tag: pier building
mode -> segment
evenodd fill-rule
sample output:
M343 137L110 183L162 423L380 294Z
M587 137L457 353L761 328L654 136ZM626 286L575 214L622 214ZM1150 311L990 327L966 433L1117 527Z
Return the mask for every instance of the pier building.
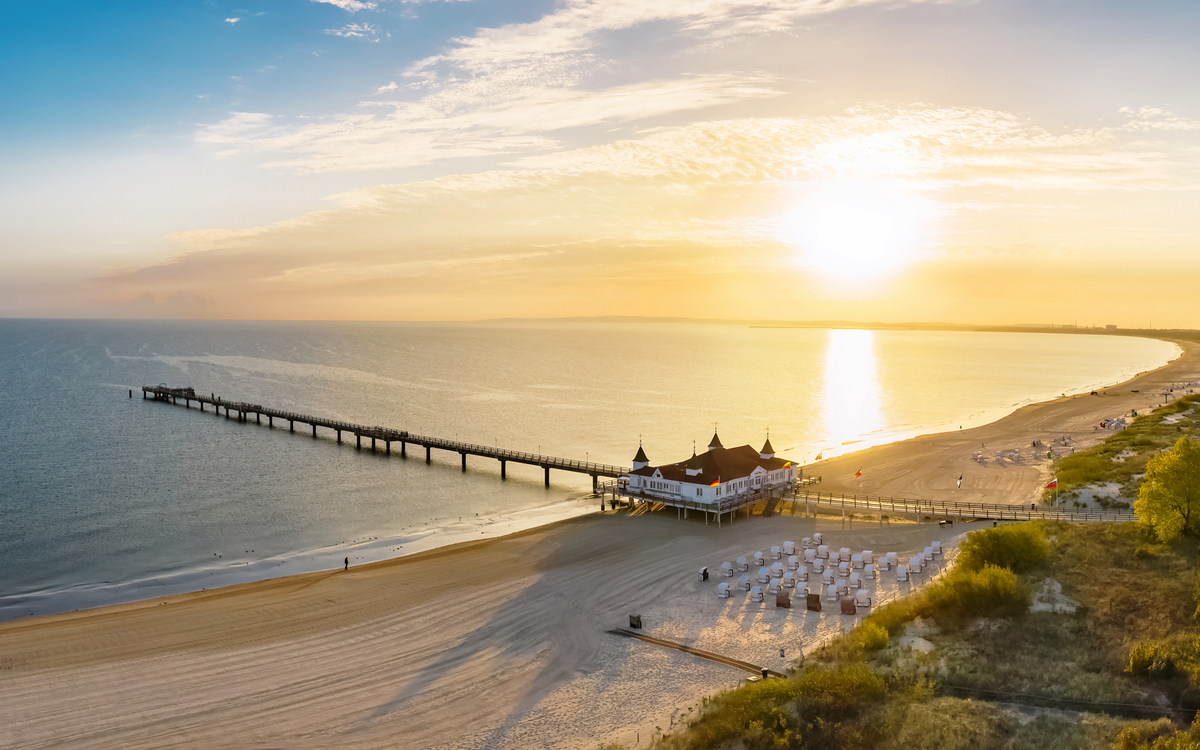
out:
M794 485L800 472L791 462L776 455L768 437L760 451L748 444L732 448L724 447L715 432L707 450L680 462L652 467L643 449L640 445L629 476L629 491L644 497L668 502L684 500L701 505L726 506L732 501L753 496L777 494Z

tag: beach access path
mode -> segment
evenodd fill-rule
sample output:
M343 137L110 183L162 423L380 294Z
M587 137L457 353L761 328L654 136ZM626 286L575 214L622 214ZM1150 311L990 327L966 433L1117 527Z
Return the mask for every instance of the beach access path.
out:
M811 624L802 611L715 598L715 581L697 583L696 569L821 530L830 546L914 554L934 538L952 544L973 525L890 524L785 515L740 519L722 529L664 514L606 513L575 518L501 538L462 544L361 567L296 576L99 609L0 623L0 748L320 747L359 748L592 748L607 741L641 742L708 693L737 684L746 673L687 654L604 633L642 613L649 634L778 670L802 648L838 628L836 616ZM1040 488L1042 467L976 467L969 457L977 440L1015 447L1034 438L1072 432L1080 444L1099 420L1152 404L1160 385L1199 377L1195 345L1185 343L1185 357L1109 392L1025 407L992 426L919 438L833 460L823 467L828 488L863 466L865 489L875 493L997 502L1003 497L1023 502ZM958 474L980 476L967 498L949 495Z

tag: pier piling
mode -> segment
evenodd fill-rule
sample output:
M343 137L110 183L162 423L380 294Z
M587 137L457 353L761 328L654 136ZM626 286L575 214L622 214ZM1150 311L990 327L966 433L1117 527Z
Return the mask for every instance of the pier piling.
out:
M501 479L507 479L507 465L510 461L543 468L545 486L550 487L550 468L591 475L593 492L601 492L599 478L618 478L629 473L629 468L542 455L540 451L533 453L504 449L494 445L479 445L428 436L413 435L404 430L354 424L332 419L286 411L243 402L227 402L213 394L209 398L196 394L193 388L172 388L164 386L143 386L143 399L176 404L182 399L186 408L190 409L190 402L195 400L202 412L209 403L219 417L223 406L226 420L236 417L239 422L248 422L248 415L254 412L256 424L262 425L262 416L267 416L268 426L274 428L274 417L288 420L289 432L294 433L296 422L309 425L314 439L318 437L317 428L324 427L335 432L338 442L342 443L343 431L355 434L357 448L361 449L363 435L370 437L372 452L377 451L379 441L384 442L386 454L391 456L391 442L400 441L400 455L407 458L407 443L412 442L425 448L425 462L431 465L433 448L460 453L460 469L466 472L468 455L494 459L500 461ZM132 398L132 389L127 395Z

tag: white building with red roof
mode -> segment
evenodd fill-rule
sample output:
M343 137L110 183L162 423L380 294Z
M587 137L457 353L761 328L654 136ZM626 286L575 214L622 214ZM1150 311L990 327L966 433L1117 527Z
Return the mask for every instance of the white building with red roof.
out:
M776 456L768 436L762 450L755 450L749 444L733 448L725 448L715 433L706 451L681 462L651 467L643 449L640 445L629 476L628 489L631 493L667 501L679 501L725 507L733 500L771 490L781 490L795 483L799 469L789 461Z

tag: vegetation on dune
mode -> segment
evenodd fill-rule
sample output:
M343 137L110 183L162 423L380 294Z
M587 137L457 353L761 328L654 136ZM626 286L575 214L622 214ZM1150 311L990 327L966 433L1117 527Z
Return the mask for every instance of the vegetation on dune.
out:
M978 571L989 565L1006 568L1016 573L1025 573L1042 566L1051 552L1043 526L1039 524L1015 524L971 532L961 546L957 566L972 571Z
M1181 711L1200 709L1200 627L1200 589L1196 546L1182 538L1167 544L1139 524L1080 525L1034 522L971 532L960 552L957 568L913 595L877 609L858 627L820 651L786 679L767 680L714 697L690 724L657 741L660 750L683 748L870 748L874 750L918 746L957 748L1113 747L1140 750L1199 748L1200 731L1177 723L1182 719L1141 720L1100 715L1110 705L1172 706ZM1049 578L1056 579L1076 612L1029 613L1030 596ZM1045 710L1032 721L999 704L944 695L951 685L960 694L997 697L1006 702L1037 698L1041 705L1060 703L1068 712ZM898 637L919 617L922 635L936 647L929 655L906 648ZM1072 701L1094 702L1096 713L1077 712L1088 707Z
M1141 476L1146 473L1148 461L1159 451L1168 448L1181 436L1192 436L1200 434L1200 412L1195 411L1200 404L1200 394L1195 394L1136 417L1127 428L1114 434L1097 446L1062 457L1055 462L1055 474L1058 480L1058 494L1070 496L1071 492L1093 484L1114 483L1121 485L1121 494L1127 497L1137 497ZM1055 490L1048 490L1043 493L1043 503L1052 504L1056 496ZM1173 423L1164 422L1165 418L1190 412Z
M1196 536L1200 528L1200 441L1187 437L1180 437L1170 451L1156 455L1149 460L1135 505L1140 520L1154 528L1160 539L1170 541L1182 536Z

